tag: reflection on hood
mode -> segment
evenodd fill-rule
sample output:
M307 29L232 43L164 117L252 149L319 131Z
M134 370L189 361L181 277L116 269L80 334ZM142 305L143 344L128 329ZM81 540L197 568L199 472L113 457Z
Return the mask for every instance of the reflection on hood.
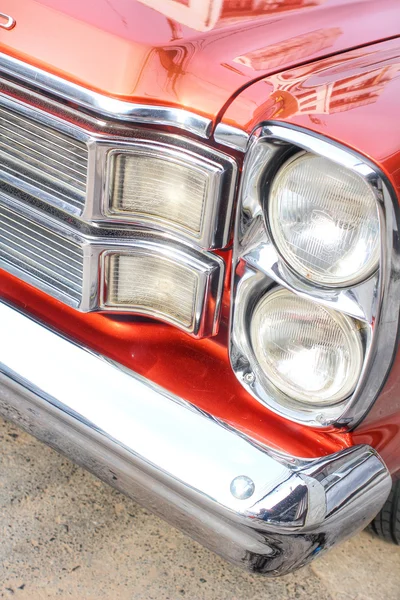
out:
M268 16L285 11L301 9L320 5L327 0L138 0L142 3L156 10L174 21L198 31L208 31L220 27L246 20L253 19L258 16Z

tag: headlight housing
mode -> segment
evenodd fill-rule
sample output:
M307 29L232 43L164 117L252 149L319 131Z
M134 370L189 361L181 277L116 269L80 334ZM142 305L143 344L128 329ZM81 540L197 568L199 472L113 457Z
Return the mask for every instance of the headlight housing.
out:
M375 399L389 369L395 349L399 317L400 275L398 256L398 226L392 191L381 172L365 158L336 144L297 129L273 124L261 127L254 132L245 162L235 230L230 349L231 364L239 381L258 400L276 412L294 421L317 427L334 425L352 427L361 420Z

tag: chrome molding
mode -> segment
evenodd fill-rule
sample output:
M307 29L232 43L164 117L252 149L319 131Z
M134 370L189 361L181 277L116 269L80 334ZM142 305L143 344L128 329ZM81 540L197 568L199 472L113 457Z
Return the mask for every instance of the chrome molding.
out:
M212 253L203 252L184 246L166 236L132 228L128 237L117 237L113 231L108 237L98 237L92 233L82 234L72 227L66 225L19 201L0 190L0 267L63 302L84 312L102 309L112 313L116 310L104 304L104 256L108 253L148 253L161 259L166 256L176 264L192 271L198 278L195 304L193 308L193 320L190 326L186 327L164 313L155 310L120 308L119 313L133 313L157 318L181 328L195 337L205 337L217 333L224 277L224 261ZM51 243L56 235L56 242ZM19 231L24 232L22 238ZM7 215L2 217L5 210Z
M7 146L5 138L0 150L4 165L0 173L0 203L32 220L33 228L27 233L33 237L22 251L20 241L10 233L0 244L0 263L7 271L73 307L86 312L101 309L114 312L114 307L106 306L100 292L103 285L99 269L104 252L120 249L144 252L147 243L159 256L173 254L178 264L193 266L199 278L192 325L184 326L160 312L123 309L119 311L154 316L177 326L195 337L204 337L217 333L225 265L220 258L202 250L225 245L229 241L237 167L231 157L190 139L176 135L119 123L108 123L78 112L34 92L30 93L18 84L3 80L0 102L0 112L4 120L1 134L6 136L14 121L17 125L17 143L24 144L18 152L18 166L13 163L14 145ZM115 152L125 153L131 148L148 153L176 156L187 163L210 173L207 202L203 214L203 228L197 238L177 224L143 218L134 219L109 212L108 202L110 182L108 160ZM61 139L78 143L87 150L85 187L81 197L68 201L68 180L63 193L55 194L53 188L62 185L63 177L40 184L40 160L47 160L42 144L34 135L36 124L44 136L52 132ZM60 236L62 246L69 246L66 255L54 250L56 259L52 260L40 242L41 226L50 238L53 234ZM23 150L27 147L36 169L29 171L29 162L23 160ZM56 150L59 154L60 170L63 164L63 148ZM56 262L65 281L54 272Z
M69 341L7 305L0 303L0 414L9 419L156 513L235 564L251 571L273 576L285 574L302 566L333 545L363 528L381 508L391 489L391 478L386 467L376 452L368 446L357 446L323 458L306 460L281 453L261 445L206 413L128 370Z
M249 141L250 137L247 132L241 129L220 122L217 125L214 132L214 140L218 143L225 146L232 148L241 152L245 152Z
M241 384L264 405L292 420L315 427L334 425L354 428L373 404L385 380L397 346L400 300L400 255L398 225L393 198L384 176L365 158L339 145L293 127L270 123L256 130L251 139L245 163L237 215L234 252L233 301L230 357L233 369ZM264 201L259 192L262 181L270 181L277 169L293 151L302 149L328 158L356 172L368 181L375 193L379 214L382 245L379 270L368 279L358 284L341 288L314 286L290 269L275 247L264 214ZM342 402L332 405L309 405L299 404L286 396L257 373L257 365L248 336L248 321L256 299L277 283L299 295L356 318L362 323L361 332L365 357L360 379L353 394Z
M65 101L70 102L77 106L91 111L100 116L135 123L168 126L179 128L204 138L208 138L211 132L212 120L183 109L177 108L139 104L112 98L90 90L0 52L0 72L26 84Z
M94 224L100 227L130 227L132 223L146 226L157 231L168 231L180 237L189 244L207 249L224 247L228 243L232 218L232 209L237 177L237 166L235 161L229 156L200 143L172 134L142 129L124 128L113 128L103 131L97 120L83 120L81 115L67 113L65 120L58 106L52 107L51 102L48 112L40 100L32 97L33 105L28 104L25 100L14 98L18 90L10 90L12 97L3 91L0 95L0 106L23 119L29 119L38 123L47 130L54 130L87 148L88 156L87 165L86 190L80 202L73 201L48 191L44 186L35 185L34 179L10 175L2 168L0 179L41 200L44 204L44 209L49 206L78 217L88 224ZM157 153L161 156L169 155L197 168L210 171L210 179L203 220L203 227L199 235L193 233L183 226L154 218L112 213L109 208L110 160L114 152L127 152L131 149Z

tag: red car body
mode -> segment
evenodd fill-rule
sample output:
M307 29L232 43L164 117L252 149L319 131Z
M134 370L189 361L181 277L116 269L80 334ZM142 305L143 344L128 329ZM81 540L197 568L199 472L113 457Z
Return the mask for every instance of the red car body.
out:
M400 192L400 122L398 115L400 88L400 6L397 0L282 0L258 2L251 0L195 3L190 1L134 0L3 0L1 10L17 22L12 29L0 28L0 51L32 66L109 97L136 103L183 108L211 120L208 143L215 148L222 148L213 134L221 123L249 135L261 121L274 121L296 126L335 141L369 158L386 176L399 196ZM359 444L368 444L378 451L394 477L400 470L400 358L398 353L379 396L366 418L352 431L334 427L318 429L295 423L271 411L246 392L233 373L229 360L228 345L232 251L228 248L217 252L227 264L221 321L218 336L196 340L168 324L150 320L117 321L106 314L77 312L6 272L0 271L0 294L4 299L75 341L119 363L266 446L301 458L320 458ZM236 148L224 149L242 165L244 155Z

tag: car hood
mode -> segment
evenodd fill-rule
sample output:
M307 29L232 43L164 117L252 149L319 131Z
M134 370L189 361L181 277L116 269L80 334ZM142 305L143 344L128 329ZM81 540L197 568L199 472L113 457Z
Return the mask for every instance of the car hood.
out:
M251 83L265 76L330 55L400 35L400 3L396 0L259 0L137 0L3 0L1 10L16 19L16 25L11 31L0 27L0 50L6 53L86 87L114 97L143 103L183 107L215 120L233 97Z

